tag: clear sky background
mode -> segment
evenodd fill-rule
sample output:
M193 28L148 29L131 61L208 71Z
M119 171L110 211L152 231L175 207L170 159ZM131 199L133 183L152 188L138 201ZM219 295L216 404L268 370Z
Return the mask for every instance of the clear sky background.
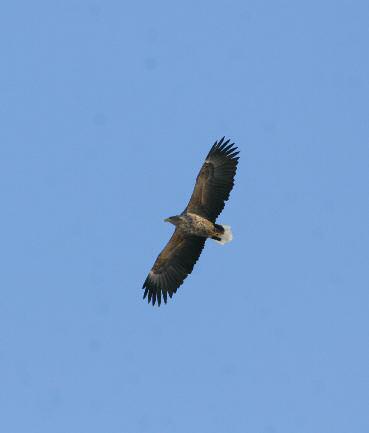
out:
M0 16L0 166L1 228L0 261L0 433L186 433L190 432L233 433L365 433L369 431L369 61L369 1L158 1L34 1L4 1ZM218 221L233 225L234 241L224 246L209 241L191 276L168 304L155 309L142 300L141 286L156 257L174 230L163 219L184 209L202 161L214 141L224 135L233 139L242 152L232 197Z

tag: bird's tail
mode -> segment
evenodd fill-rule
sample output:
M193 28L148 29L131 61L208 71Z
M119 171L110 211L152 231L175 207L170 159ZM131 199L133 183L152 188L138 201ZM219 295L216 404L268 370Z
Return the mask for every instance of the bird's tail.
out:
M224 244L230 242L233 238L233 236L231 228L229 225L220 225L216 224L216 228L219 229L217 228L221 229L219 231L220 233L214 238L213 236L213 239L217 242L221 244Z

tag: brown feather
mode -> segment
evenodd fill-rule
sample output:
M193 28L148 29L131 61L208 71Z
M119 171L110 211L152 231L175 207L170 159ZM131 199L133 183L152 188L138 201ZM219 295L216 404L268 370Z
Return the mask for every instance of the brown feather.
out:
M234 178L236 173L238 161L238 153L237 148L233 143L229 144L229 140L224 141L224 138L218 142L215 142L207 156L205 161L197 177L195 186L189 202L184 212L191 212L204 217L214 222L224 208L225 203L229 198L230 193L234 185Z
M184 234L181 230L176 229L170 240L157 258L152 268L143 285L143 289L145 289L143 298L148 297L148 302L154 305L157 299L159 306L162 298L167 303L167 293L171 297L182 283L187 276L192 272L193 268L199 257L203 249L206 239L195 236L191 236Z

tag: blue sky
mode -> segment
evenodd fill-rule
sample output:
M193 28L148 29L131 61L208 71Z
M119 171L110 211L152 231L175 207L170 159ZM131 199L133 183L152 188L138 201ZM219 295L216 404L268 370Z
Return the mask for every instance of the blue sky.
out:
M1 6L0 138L1 247L0 302L0 431L4 433L166 433L187 432L344 433L369 431L369 227L369 114L368 1L206 1L202 2L40 1L8 1ZM195 270L168 305L154 309L142 300L141 286L158 253L171 235L172 227L162 220L184 209L198 171L212 143L224 135L233 139L242 152L234 192L218 222L232 225L235 241L222 247L209 241Z

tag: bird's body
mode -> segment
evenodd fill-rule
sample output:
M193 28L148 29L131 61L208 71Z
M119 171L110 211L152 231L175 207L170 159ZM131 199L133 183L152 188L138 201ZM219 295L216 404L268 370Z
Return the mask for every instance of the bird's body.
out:
M228 198L234 184L234 178L238 164L237 149L233 144L223 139L214 144L207 156L205 161L197 177L195 187L186 209L179 215L168 218L164 220L171 223L177 227L170 240L156 260L143 285L144 297L148 296L148 301L154 305L157 299L160 306L162 296L165 303L167 302L167 295L172 296L183 281L192 270L201 253L207 238L211 238L222 244L229 242L232 238L232 233L229 226L215 223L216 219L224 207L224 203Z
M224 231L223 226L215 224L203 217L194 213L189 212L185 212L181 215L169 218L166 221L170 222L176 226L176 228L182 232L186 235L192 235L200 237L209 238L216 238L216 240L220 239ZM174 218L173 223L171 218Z

